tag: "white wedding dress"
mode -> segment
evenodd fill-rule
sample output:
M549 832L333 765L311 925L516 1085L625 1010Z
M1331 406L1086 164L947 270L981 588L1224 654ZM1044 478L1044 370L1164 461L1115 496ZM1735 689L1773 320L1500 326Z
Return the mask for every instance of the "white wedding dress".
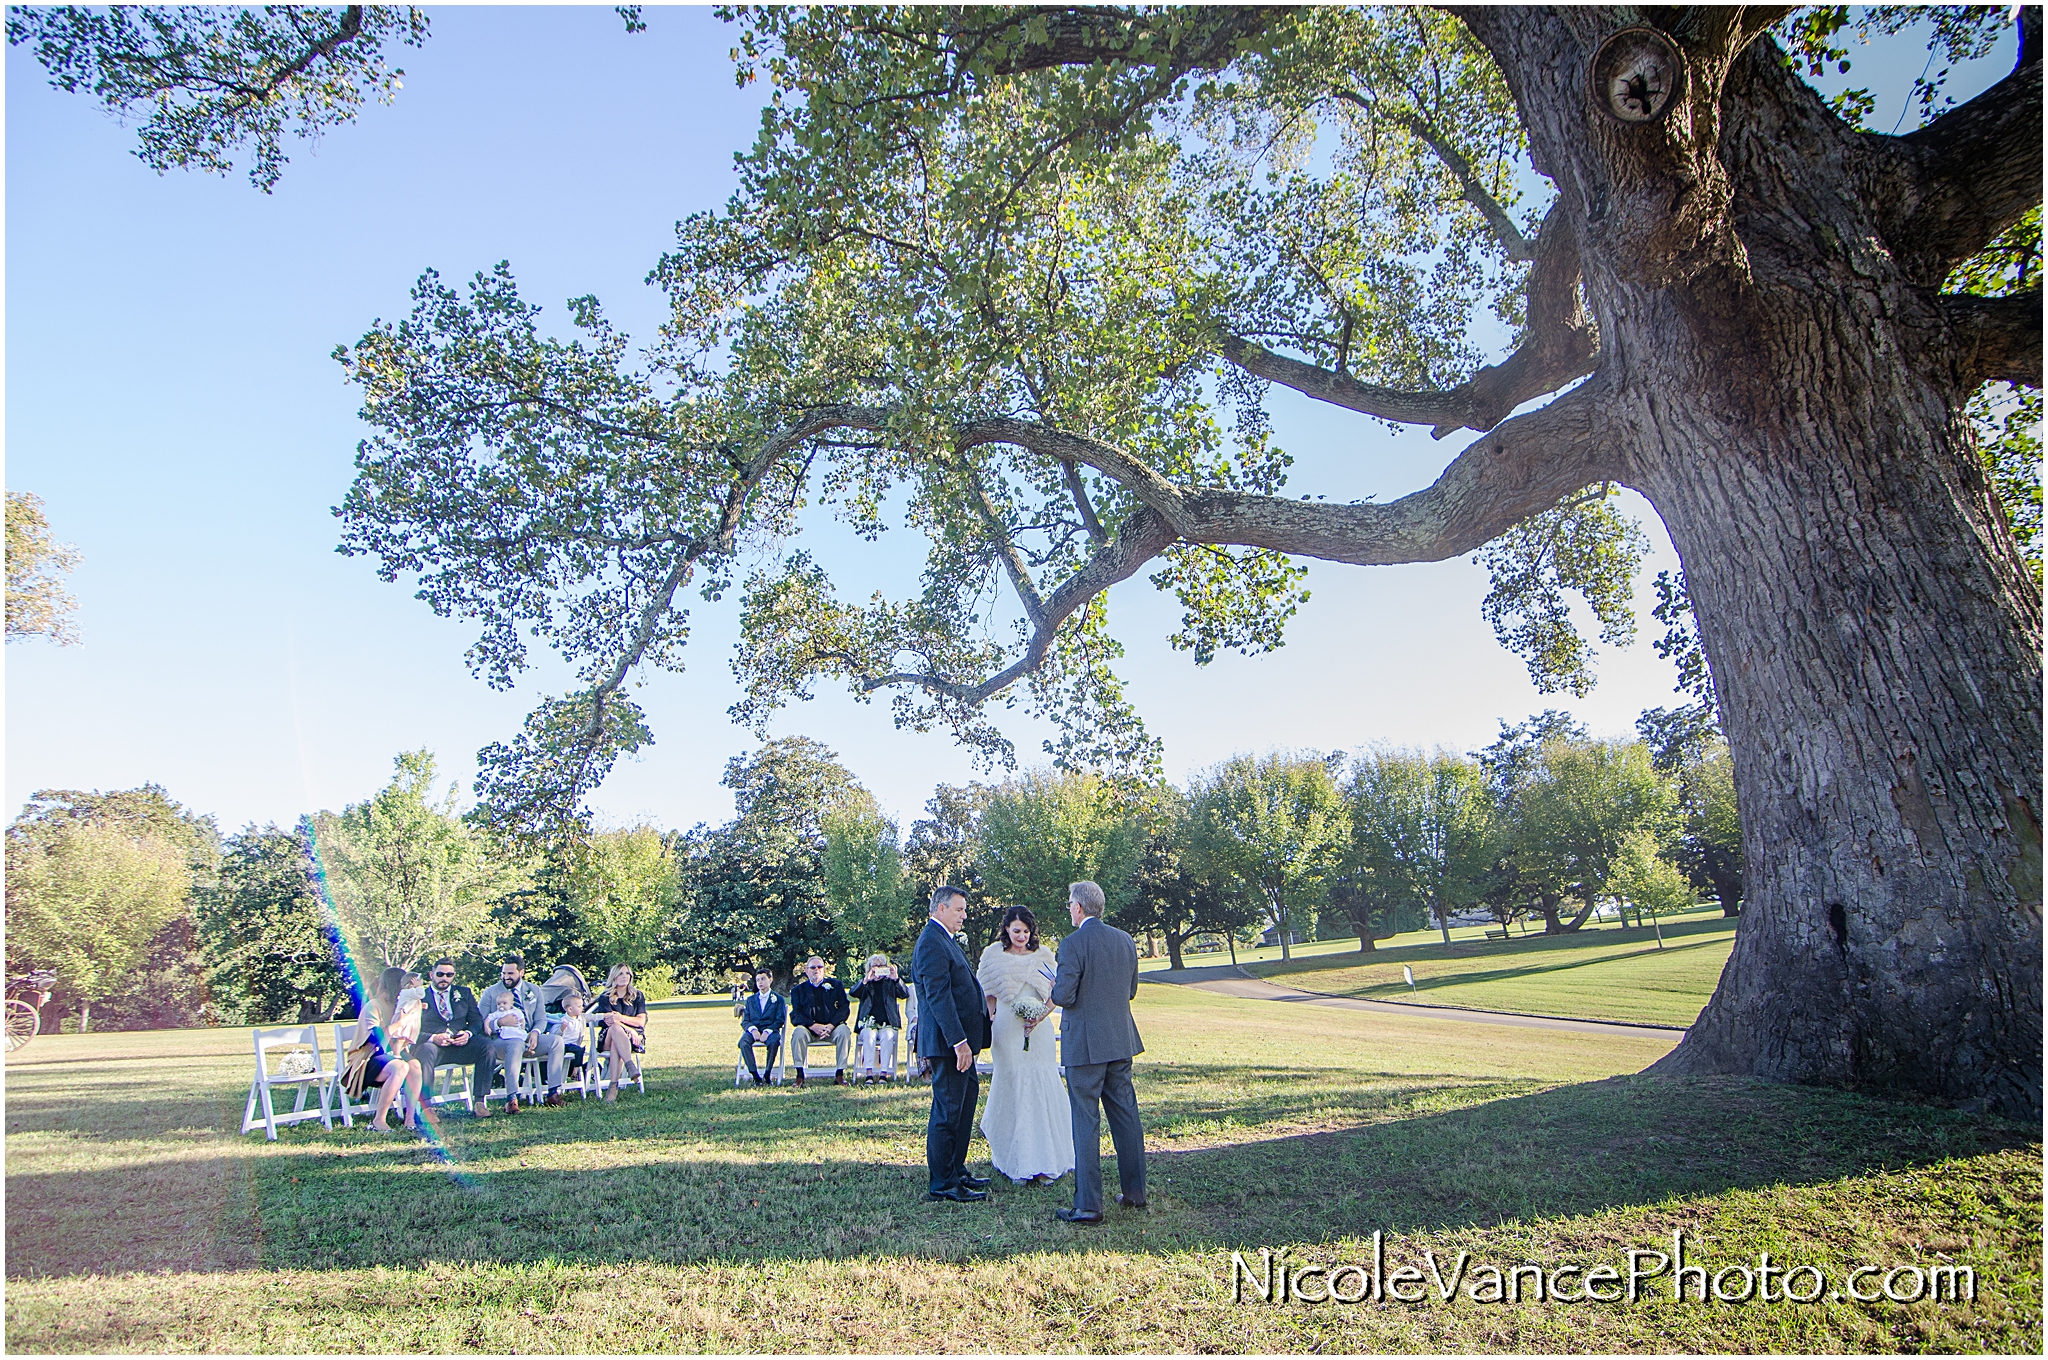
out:
M981 1122L995 1168L1016 1182L1038 1175L1059 1177L1074 1169L1075 1159L1069 1102L1060 1075L1057 1044L1050 1013L1031 1033L1031 1047L1026 1050L1024 1022L1015 1011L1016 1000L1026 995L1043 1005L1052 987L1046 973L1056 965L1054 952L1042 946L1028 956L1011 953L992 942L981 956L977 976L985 992L997 1001L990 1054L995 1069Z

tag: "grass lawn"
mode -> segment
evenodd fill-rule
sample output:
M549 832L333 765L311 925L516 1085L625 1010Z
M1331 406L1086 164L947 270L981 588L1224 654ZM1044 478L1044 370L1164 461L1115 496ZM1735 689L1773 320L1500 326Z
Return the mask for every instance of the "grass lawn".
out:
M1710 997L1733 946L1736 922L1714 911L1666 919L1662 924L1663 948L1653 927L1597 930L1557 936L1512 936L1506 940L1457 940L1446 949L1439 936L1404 936L1394 946L1381 945L1373 955L1320 953L1285 964L1269 961L1247 965L1248 972L1305 990L1327 994L1564 1017L1689 1026ZM1404 964L1413 970L1416 985L1412 994L1401 972Z
M730 1010L713 1004L657 1012L647 1095L482 1121L449 1117L443 1151L404 1137L299 1125L274 1144L236 1134L249 1064L246 1030L44 1037L6 1063L6 1344L14 1351L1306 1351L2040 1351L2041 1177L2039 1130L1837 1092L1732 1081L1674 1083L1632 1075L1670 1046L1661 1037L1564 1033L1288 1006L1148 985L1140 993L1139 1095L1147 1123L1154 1206L1088 1231L1050 1220L1071 1189L999 1187L986 1205L923 1204L924 1089L733 1090ZM1230 1252L1284 1248L1296 1264L1368 1262L1376 1229L1391 1268L1469 1252L1472 1265L1624 1264L1628 1248L1665 1249L1679 1229L1695 1262L1813 1264L1838 1283L1854 1265L1968 1265L1975 1273L1975 1302L1677 1303L1666 1282L1636 1303L1428 1301L1353 1304L1233 1301Z

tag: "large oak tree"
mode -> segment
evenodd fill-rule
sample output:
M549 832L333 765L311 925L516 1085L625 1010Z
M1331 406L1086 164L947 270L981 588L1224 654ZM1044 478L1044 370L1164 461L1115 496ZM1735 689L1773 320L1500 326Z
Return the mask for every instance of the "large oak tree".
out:
M1996 86L1901 137L1868 132L1820 99L1785 52L1824 53L1840 16L1753 7L1407 10L930 8L748 12L736 56L773 94L729 210L686 221L654 276L675 305L658 343L637 354L588 298L571 304L580 341L547 335L503 268L459 290L423 277L410 318L377 326L344 355L375 428L344 510L346 546L419 581L435 609L480 619L479 671L510 685L537 636L582 666L586 687L542 706L515 741L486 753L485 801L514 823L559 815L649 734L623 689L640 668L675 664L687 630L681 592L743 589L745 720L833 678L1003 755L986 707L1015 693L1063 722L1066 762L1145 765L1151 749L1116 683L1103 592L1143 570L1187 606L1177 646L1270 648L1301 593L1302 559L1377 565L1483 553L1510 590L1488 612L1544 682L1582 687L1585 657L1560 600L1579 589L1611 639L1627 632L1613 583L1638 549L1604 493L1629 486L1654 506L1681 558L1740 794L1747 905L1723 984L1666 1068L1869 1085L2033 1115L2040 1110L2040 598L1969 424L1986 383L2039 386L2040 14L2023 10L2018 65ZM1300 498L1262 413L1272 382L1378 420L1475 433L1427 489L1391 502ZM814 496L873 533L894 506L934 541L927 574L911 598L852 603L800 552L740 580L750 550L775 547ZM1975 51L1998 11L1946 11L1936 40ZM1474 326L1489 307L1515 331L1511 353L1488 365Z

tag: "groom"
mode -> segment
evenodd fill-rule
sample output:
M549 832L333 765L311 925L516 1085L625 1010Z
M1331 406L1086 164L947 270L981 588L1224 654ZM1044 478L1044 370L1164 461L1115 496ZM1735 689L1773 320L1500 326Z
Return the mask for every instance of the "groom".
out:
M1106 898L1097 883L1084 881L1070 885L1070 916L1075 929L1060 942L1052 1003L1062 1008L1060 1044L1069 1097L1076 1162L1076 1186L1074 1207L1054 1210L1056 1219L1078 1224L1099 1224L1104 1219L1099 1124L1104 1107L1118 1160L1121 1189L1116 1202L1140 1210L1147 1204L1144 1142L1131 1075L1131 1057L1144 1050L1129 1008L1138 988L1137 951L1131 936L1101 920Z
M967 907L965 892L950 885L938 887L931 898L930 915L912 954L917 1006L916 1053L932 1062L932 1104L927 1134L928 1200L977 1201L985 1199L989 1180L967 1174L964 1161L972 1138L978 1087L974 1053L987 1046L987 1008L984 993L953 935L964 926Z

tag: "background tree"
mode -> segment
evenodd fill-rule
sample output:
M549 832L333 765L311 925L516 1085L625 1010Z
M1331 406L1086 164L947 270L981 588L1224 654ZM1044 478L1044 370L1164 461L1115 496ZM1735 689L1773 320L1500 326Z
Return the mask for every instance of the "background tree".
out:
M896 824L884 816L867 790L858 790L830 812L824 821L825 841L823 861L825 890L849 953L859 960L875 952L900 953L913 938L922 914L906 874Z
M186 850L157 833L99 821L78 821L59 825L43 836L12 838L7 859L7 936L10 968L55 970L64 994L77 1009L81 1033L90 1028L92 1005L133 980L162 931L187 914L191 884Z
M991 789L977 824L978 861L991 909L1024 904L1039 918L1042 936L1057 937L1066 930L1065 905L1071 883L1090 879L1103 888L1110 912L1120 911L1131 896L1130 878L1141 851L1143 834L1134 811L1108 782L1093 773L1040 770L1023 774ZM970 938L977 949L993 936Z
M1540 765L1517 802L1519 858L1536 891L1548 934L1580 930L1604 893L1614 859L1630 836L1643 831L1660 838L1668 832L1674 801L1668 785L1658 776L1642 743L1552 741L1544 747ZM1558 905L1563 897L1578 897L1582 907L1569 923L1559 920Z
M75 549L57 542L49 527L41 499L30 493L9 490L5 494L6 638L9 642L40 636L67 646L79 642L75 624L76 601L63 587L61 577L76 567L79 557Z
M1199 934L1221 933L1234 937L1261 919L1260 901L1233 875L1219 871L1200 860L1193 802L1181 791L1163 785L1156 789L1144 824L1146 832L1142 852L1128 878L1128 893L1111 922L1135 936L1156 933L1164 940L1172 970L1184 969L1183 952L1186 943Z
M1325 760L1316 754L1275 753L1261 757L1235 756L1196 780L1192 789L1197 855L1210 870L1235 876L1259 901L1273 926L1285 959L1291 958L1291 936L1299 922L1311 920L1341 857L1349 832L1347 810Z
M1725 918L1740 915L1745 872L1732 760L1724 743L1714 742L1705 746L1676 775L1679 823L1677 839L1671 857L1700 892L1711 892L1720 901Z
M302 830L284 831L274 825L259 829L252 824L223 843L218 882L197 894L196 912L215 997L225 1014L247 1023L326 1021L350 998L337 962L326 909L312 883L312 858Z
M173 848L184 867L179 909L156 923L154 935L130 949L131 922L112 927L90 998L68 990L61 978L50 1006L75 1009L89 1001L94 1021L104 1028L174 1027L204 1023L210 998L198 926L192 911L193 896L214 884L219 862L219 835L212 817L185 808L160 785L147 784L135 789L114 791L38 790L6 833L9 863L39 845L48 852L77 827L97 827L151 848L160 842ZM78 869L75 846L63 856L69 873ZM85 899L58 895L66 910Z
M990 905L979 860L980 848L977 833L980 816L989 796L989 788L976 782L963 786L939 785L926 805L925 816L913 823L903 851L910 890L917 903L917 917L922 916L936 887L946 883L960 888L968 894L968 915L964 928L970 939L991 937L998 919Z
M825 885L826 822L860 792L858 784L826 746L806 736L780 738L728 761L722 782L735 793L736 817L717 830L698 829L688 839L686 897L668 948L679 975L710 970L744 973L765 965L775 972L778 985L787 987L806 957L814 952L837 965L848 949Z
M504 925L496 909L500 900L530 884L530 868L517 855L456 814L456 794L452 784L443 802L431 802L436 762L423 750L399 754L392 782L370 800L310 818L310 833L341 932L360 966L418 968L434 954L483 954L495 946Z
M1379 750L1358 759L1347 787L1353 862L1359 867L1353 894L1377 894L1424 904L1449 945L1449 918L1479 900L1480 878L1488 864L1490 804L1479 766L1440 751L1432 755Z
M1605 892L1635 906L1639 918L1646 911L1651 917L1659 948L1663 947L1660 917L1691 908L1696 896L1684 872L1663 855L1655 834L1644 829L1631 834L1622 844L1611 862Z
M598 970L623 962L640 974L657 965L663 939L677 915L681 896L680 863L670 836L646 824L595 833L566 851L565 887L581 938L599 961Z
M934 536L920 596L848 605L800 553L744 583L741 716L758 722L824 677L891 693L906 725L945 723L997 761L1009 754L983 707L1012 684L1063 728L1058 757L1146 774L1157 759L1117 682L1102 592L1150 562L1187 608L1178 646L1267 650L1302 597L1301 557L1361 564L1438 560L1506 540L1507 565L1535 573L1503 620L1576 590L1599 610L1630 554L1596 516L1610 484L1640 491L1670 532L1714 680L1757 880L1724 982L1667 1067L1872 1085L2040 1111L2040 594L1969 420L1987 382L2040 387L2039 287L2006 260L2041 198L2040 11L1945 10L1925 30L1943 58L1980 55L2016 19L2019 61L2004 81L1900 136L1859 127L1870 97L1823 101L1801 77L1835 56L1841 10L1479 7L1458 15L1329 7L1129 10L799 8L738 13L741 79L767 79L775 95L728 211L688 221L658 271L675 311L644 365L583 299L580 347L543 337L505 270L459 293L423 277L408 321L376 326L344 354L374 428L345 509L347 549L423 579L432 606L482 620L479 667L500 682L525 665L524 629L559 640L583 687L542 705L519 738L485 751L487 805L515 822L563 815L649 732L621 688L638 664L673 665L683 638L678 592L734 582L741 554L782 539L814 476L861 530L892 503ZM1478 433L1430 487L1394 501L1287 490L1262 403L1270 382L1375 419ZM1490 366L1473 336L1484 307L1515 327L1514 351ZM1880 42L1919 17L1882 6L1854 22ZM1546 685L1574 678L1552 646L1527 656ZM1535 517L1579 514L1567 532L1525 532Z

